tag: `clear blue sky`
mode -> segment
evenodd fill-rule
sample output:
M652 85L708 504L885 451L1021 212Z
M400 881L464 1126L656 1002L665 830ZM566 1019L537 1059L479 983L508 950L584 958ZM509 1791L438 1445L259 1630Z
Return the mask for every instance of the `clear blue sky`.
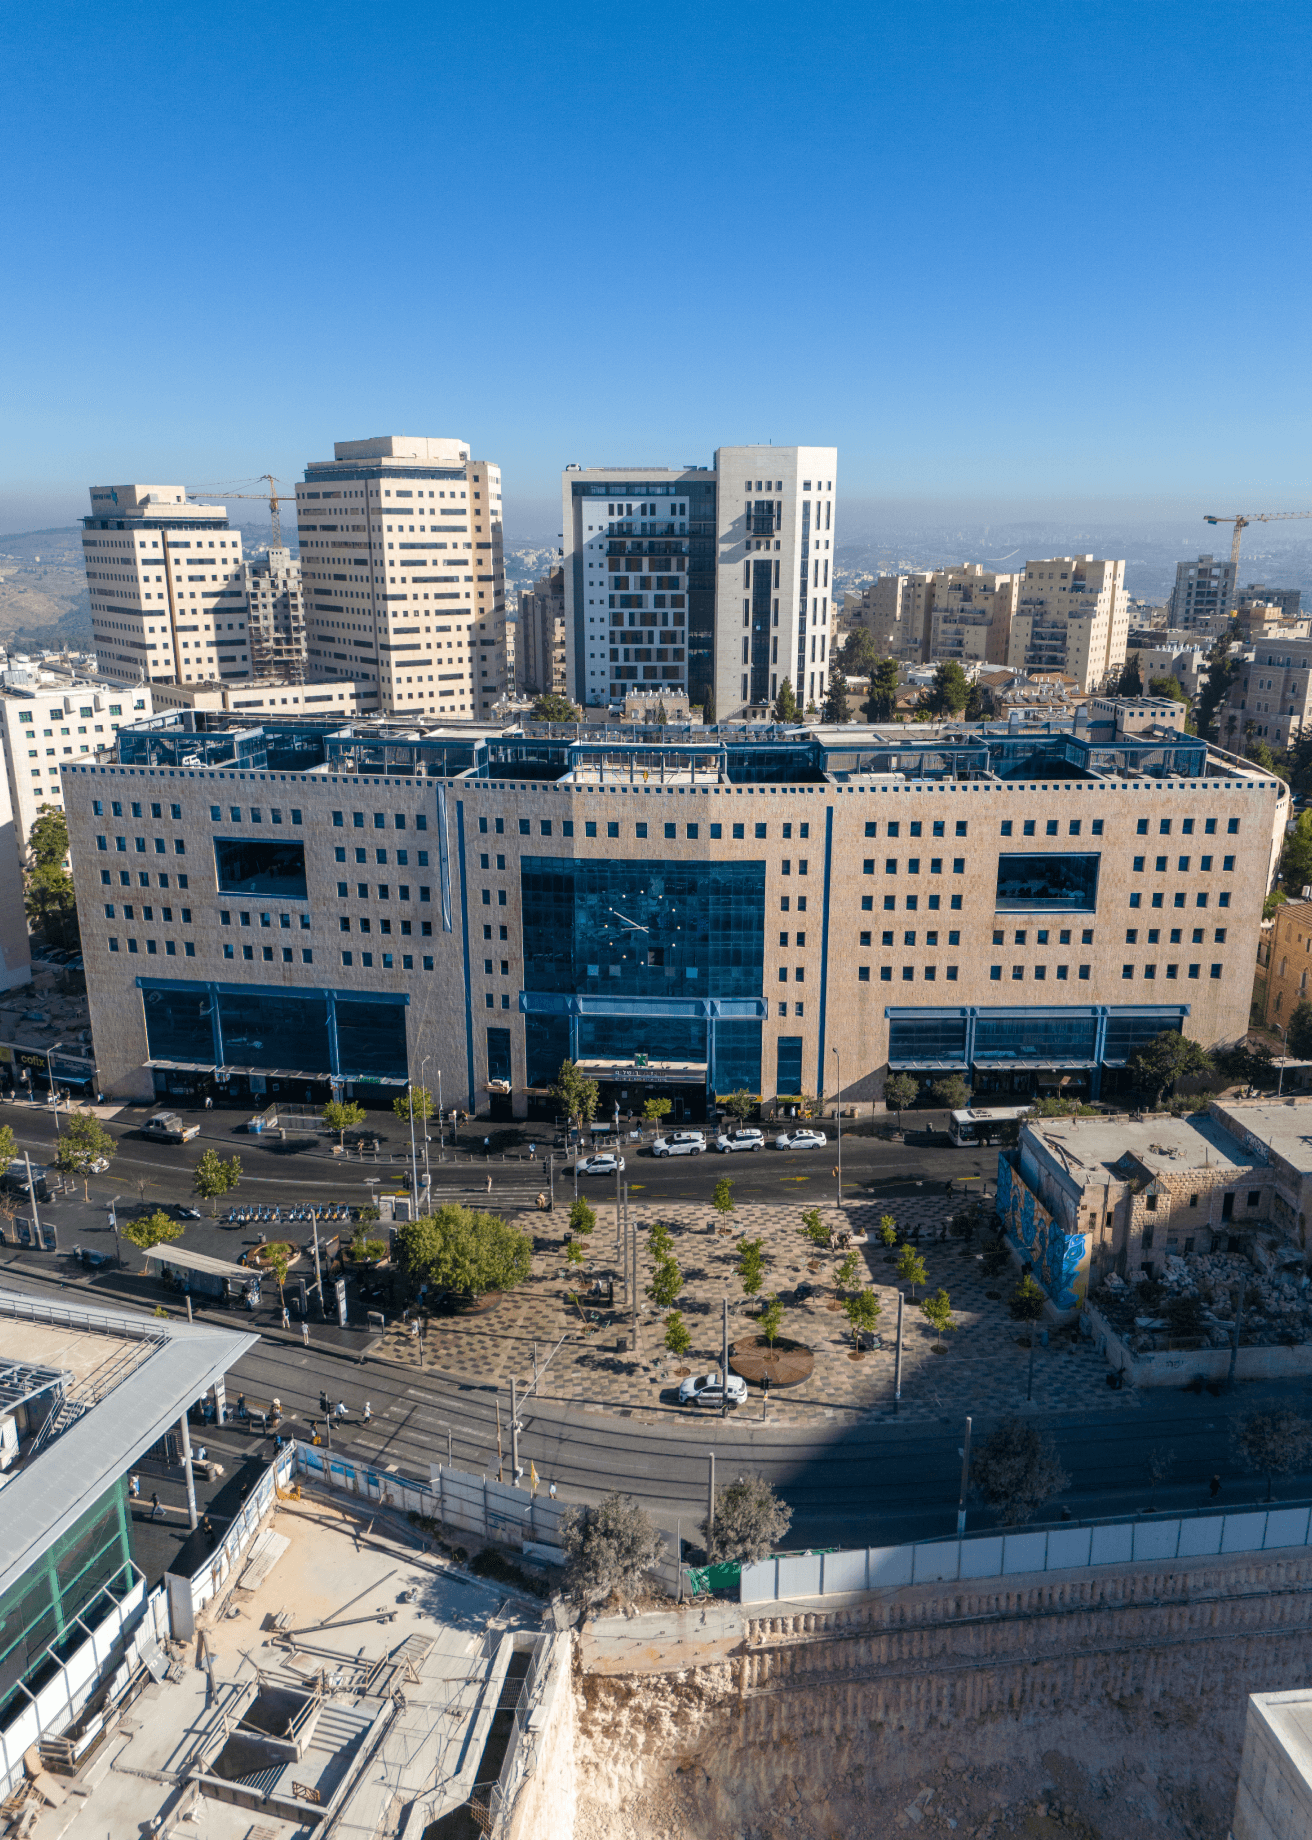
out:
M1306 5L1209 5L1147 0L731 6L259 4L92 7L47 0L0 21L0 111L4 134L0 531L80 514L88 482L158 478L198 485L271 471L290 480L338 439L388 432L458 433L504 468L510 530L551 528L563 463L706 460L717 441L835 442L847 495L1005 498L1167 496L1213 510L1283 508L1309 500L1307 83L1312 18Z

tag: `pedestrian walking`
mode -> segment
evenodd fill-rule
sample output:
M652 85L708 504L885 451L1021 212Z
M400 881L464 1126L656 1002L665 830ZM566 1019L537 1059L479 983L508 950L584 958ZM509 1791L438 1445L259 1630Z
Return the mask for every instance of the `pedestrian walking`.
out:
M492 1191L492 1178L490 1174L487 1176L486 1187L486 1191L489 1195Z
M1218 1496L1221 1489L1221 1478L1219 1474L1215 1474L1210 1478L1209 1487L1210 1499L1215 1500Z
M553 1479L549 1484L548 1493L550 1499L555 1500L557 1496L557 1485Z
M201 1529L211 1547L216 1543L216 1537L214 1529L208 1515L203 1515L201 1523Z
M149 1517L152 1521L163 1516L163 1510L161 1506L157 1491L151 1495L151 1511Z
M140 1496L140 1477L134 1474L130 1476L129 1483L130 1495L133 1500L139 1500Z
M366 1399L363 1412L363 1422L367 1424L371 1419L372 1416L370 1402Z
M290 1328L290 1317L288 1307L284 1304L281 1311L282 1323L282 1327L286 1330Z
M302 1320L301 1326L303 1346L308 1346L309 1340L308 1325L308 1321Z
M344 1401L339 1401L336 1410L336 1414L338 1418L344 1420L348 1414L347 1407Z
M530 1143L529 1147L530 1159L533 1160L536 1158L536 1147L535 1143Z
M204 1107L207 1112L212 1109L213 1102L211 1095L206 1095L204 1103Z

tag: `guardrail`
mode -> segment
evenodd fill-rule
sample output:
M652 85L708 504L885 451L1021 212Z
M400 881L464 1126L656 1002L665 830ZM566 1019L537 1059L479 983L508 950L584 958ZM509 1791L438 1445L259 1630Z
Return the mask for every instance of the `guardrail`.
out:
M1151 1563L1312 1545L1312 1502L1215 1514L1205 1509L1171 1518L1061 1524L1047 1528L999 1531L960 1539L802 1555L780 1555L742 1569L739 1602L751 1604L898 1588L915 1584L989 1579L1025 1573L1082 1569L1101 1565Z

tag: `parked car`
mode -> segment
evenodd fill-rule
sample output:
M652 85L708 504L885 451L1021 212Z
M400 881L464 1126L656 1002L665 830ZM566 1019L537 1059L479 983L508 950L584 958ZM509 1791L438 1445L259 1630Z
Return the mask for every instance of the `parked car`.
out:
M816 1287L808 1281L802 1281L794 1289L794 1302L799 1304L808 1300L816 1294Z
M203 1218L202 1213L197 1209L187 1206L179 1206L175 1209L179 1217L185 1219L199 1220Z
M723 1387L720 1372L712 1372L708 1374L688 1378L682 1382L679 1391L679 1404L705 1404L719 1407L724 1404L726 1395L729 1405L734 1406L744 1403L747 1397L747 1385L740 1375L729 1374L727 1388Z
M789 1133L782 1133L775 1137L775 1149L803 1149L824 1147L828 1140L823 1132L807 1128L801 1128Z
M179 1114L169 1111L163 1111L152 1115L141 1128L143 1136L160 1141L184 1143L200 1135L200 1125L185 1123Z
M659 1157L678 1155L698 1155L706 1150L706 1141L704 1135L699 1132L675 1132L666 1136L657 1138L652 1146L652 1155Z
M621 1172L625 1171L625 1158L610 1152L605 1152L578 1159L576 1163L576 1172L581 1175L613 1175L617 1170Z
M89 1173L101 1174L106 1172L110 1166L110 1160L106 1157L102 1156L94 1159L89 1166Z
M748 1128L739 1130L732 1135L720 1134L715 1141L715 1149L721 1154L744 1151L756 1151L764 1148L764 1135L759 1129Z

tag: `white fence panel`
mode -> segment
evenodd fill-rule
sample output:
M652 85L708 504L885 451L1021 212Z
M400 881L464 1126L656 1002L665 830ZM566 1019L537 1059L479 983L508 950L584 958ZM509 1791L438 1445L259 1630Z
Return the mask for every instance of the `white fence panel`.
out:
M1266 1516L1267 1523L1264 1544L1265 1548L1277 1548L1304 1544L1308 1542L1310 1510L1306 1508L1270 1509Z
M962 1540L961 1545L961 1561L959 1575L961 1579L985 1578L1001 1575L1004 1543L1002 1536L988 1538Z
M1133 1556L1136 1561L1155 1561L1175 1558L1178 1549L1181 1523L1177 1521L1140 1523L1134 1527Z
M1133 1523L1099 1526L1092 1529L1090 1565L1129 1563L1133 1555Z
M917 1544L913 1550L913 1582L918 1583L954 1580L959 1576L960 1560L960 1542L948 1541L940 1543Z
M821 1595L822 1571L821 1556L817 1554L781 1556L777 1561L777 1592L780 1597L813 1597Z
M1183 1521L1177 1557L1199 1557L1220 1554L1225 1522L1225 1516L1217 1515Z
M864 1591L867 1587L868 1554L866 1549L824 1553L821 1584L822 1594L837 1594Z
M912 1583L915 1549L911 1546L885 1548L871 1547L868 1551L870 1588L897 1588Z
M1046 1532L1027 1533L1008 1533L1004 1540L1003 1575L1013 1575L1046 1569L1047 1537Z
M1089 1566L1092 1544L1092 1529L1071 1527L1049 1530L1047 1552L1047 1570L1083 1568Z
M1264 1542L1267 1517L1265 1511L1225 1516L1223 1537L1221 1549L1222 1553L1261 1550Z

